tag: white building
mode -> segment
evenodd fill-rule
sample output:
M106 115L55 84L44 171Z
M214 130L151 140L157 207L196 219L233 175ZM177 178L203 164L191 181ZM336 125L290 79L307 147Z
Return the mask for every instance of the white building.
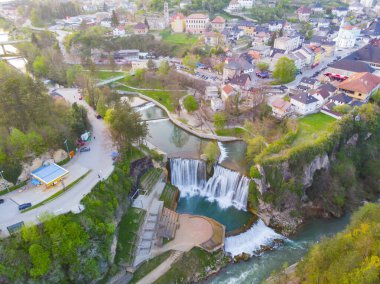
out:
M291 96L290 101L294 110L299 114L304 115L313 113L317 111L321 105L320 101L307 93L304 92L299 94Z
M210 105L212 110L215 111L220 111L224 110L224 104L222 100L223 99L221 99L217 97L218 98L212 98L210 101Z
M347 25L344 24L343 20L339 30L337 38L335 39L337 48L352 48L355 46L356 42L357 39L360 34L361 30L355 26Z
M301 41L299 36L294 36L292 37L280 37L275 39L274 44L274 48L275 48L287 51L291 51L296 49L300 46L301 42Z
M112 32L112 33L114 37L121 36L125 35L126 34L124 26L119 26L115 28L114 28Z
M111 28L111 20L110 18L106 18L106 19L101 20L100 24L102 27Z
M208 22L209 24L209 19L208 15L204 14L196 13L197 14L192 14L187 17L186 20L186 32L194 34L202 34L205 32Z
M227 8L225 9L229 12L231 12L238 11L244 9L250 9L253 7L254 1L255 0L231 0Z

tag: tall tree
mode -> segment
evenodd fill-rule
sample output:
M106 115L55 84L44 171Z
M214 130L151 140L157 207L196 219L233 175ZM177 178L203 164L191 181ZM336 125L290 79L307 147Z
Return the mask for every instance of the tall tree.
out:
M284 56L278 60L275 66L275 68L273 72L273 77L278 80L278 83L285 84L283 83L288 83L294 80L295 78L296 67L294 61Z
M112 10L111 22L111 26L114 27L115 27L119 26L119 19L117 13L116 14L115 10Z

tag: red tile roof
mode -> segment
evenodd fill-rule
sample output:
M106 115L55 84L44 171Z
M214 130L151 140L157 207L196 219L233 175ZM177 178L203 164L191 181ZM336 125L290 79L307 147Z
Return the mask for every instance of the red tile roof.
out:
M223 17L219 16L215 17L215 19L211 22L214 23L221 23L219 24L225 23L225 19Z
M234 92L234 88L230 85L229 84L225 85L222 89L226 94L228 94L232 92L233 90Z
M186 18L189 19L207 19L208 17L208 15L203 14L199 13L195 13L190 15Z
M373 74L367 72L363 72L361 73L357 73L349 77L349 78L338 85L339 88L344 90L355 91L365 94L368 94L372 92L380 83L380 77L377 76Z

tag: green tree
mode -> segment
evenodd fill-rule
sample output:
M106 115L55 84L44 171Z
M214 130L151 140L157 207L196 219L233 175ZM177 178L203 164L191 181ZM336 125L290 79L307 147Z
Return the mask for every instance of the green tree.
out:
M29 249L29 252L31 260L33 266L30 270L30 275L35 278L41 276L45 275L49 270L50 269L51 259L50 260L49 252L44 249L41 245L37 244L32 244Z
M67 68L66 73L66 77L67 85L69 86L73 86L76 82L77 77L83 72L83 67L80 65L71 65Z
M183 100L184 107L189 113L193 112L197 110L199 106L198 107L198 103L194 96L189 95Z
M147 62L147 67L149 71L153 71L156 67L156 66L152 59L149 59Z
M211 141L209 142L208 142L204 150L204 154L209 162L213 164L214 163L217 161L217 158L220 153L219 148L216 142Z
M119 25L119 21L118 16L115 11L116 10L112 10L111 22L111 26L114 27L120 26Z
M343 104L345 105L338 105L333 108L334 111L339 113L341 114L345 114L349 113L352 109L353 108L349 105Z
M35 74L40 77L44 77L46 76L48 72L48 68L46 62L46 60L44 56L37 56L34 61L33 64L33 69Z
M253 160L255 156L262 152L262 151L266 146L266 142L264 137L260 135L258 136L257 136L248 140L247 143L247 157L249 160Z
M158 74L164 76L168 75L170 71L170 67L168 62L166 60L162 60L164 61L161 61L159 66L158 69Z
M261 62L263 61L259 62L256 64L257 67L261 72L268 71L269 67L269 64L265 62Z
M12 128L11 132L8 139L10 148L12 149L12 159L18 161L19 161L23 160L26 155L28 151L28 141L27 137L23 132L16 128Z
M226 115L223 113L218 112L213 115L214 125L217 129L223 129L225 127L227 120Z
M198 55L193 55L189 53L182 59L183 66L184 65L189 68L190 72L193 73L196 67L198 62L199 62L200 58Z
M273 72L273 76L276 80L277 78L278 83L285 84L283 83L288 83L294 80L295 78L296 67L294 63L294 60L292 60L284 56L278 60L275 66L275 68Z
M129 150L133 143L140 143L142 139L144 139L148 133L148 129L146 123L141 119L141 115L133 110L133 109L128 103L124 102L117 102L113 110L107 118L110 124L111 132L113 138L117 145L120 150Z

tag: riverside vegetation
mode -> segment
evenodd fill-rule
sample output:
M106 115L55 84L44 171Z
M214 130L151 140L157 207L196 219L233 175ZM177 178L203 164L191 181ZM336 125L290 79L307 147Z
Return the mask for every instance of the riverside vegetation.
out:
M333 216L340 217L346 208L356 208L362 200L371 200L380 190L377 180L379 179L379 163L380 147L377 142L380 134L380 115L378 103L375 96L375 100L359 108L354 109L340 120L334 121L321 114L317 114L310 118L306 117L296 121L289 121L282 123L276 133L282 133L282 135L265 134L246 137L248 144L248 157L253 163L250 174L255 181L250 188L249 203L265 217L270 225L277 227L285 234L293 233L306 216ZM252 129L249 124L246 128Z

